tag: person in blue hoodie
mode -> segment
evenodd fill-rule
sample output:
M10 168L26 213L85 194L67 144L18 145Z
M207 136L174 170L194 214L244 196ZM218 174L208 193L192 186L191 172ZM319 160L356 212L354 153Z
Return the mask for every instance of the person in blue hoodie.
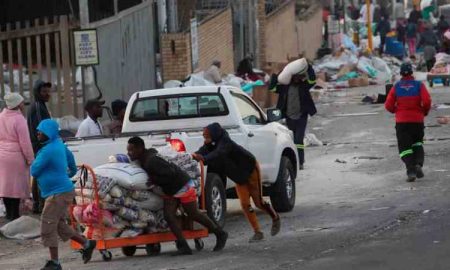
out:
M49 119L41 121L37 128L37 137L42 146L37 154L36 158L31 167L31 174L37 181L41 194L42 198L45 198L45 203L41 217L41 237L43 245L49 248L51 261L50 259L41 270L57 270L62 269L58 255L58 236L64 241L71 239L83 246L82 253L84 264L89 261L96 246L96 241L86 239L80 235L70 226L66 223L66 219L69 208L73 201L75 195L74 190L74 186L70 178L76 174L77 170L73 154L68 149L59 137L59 127L56 121Z

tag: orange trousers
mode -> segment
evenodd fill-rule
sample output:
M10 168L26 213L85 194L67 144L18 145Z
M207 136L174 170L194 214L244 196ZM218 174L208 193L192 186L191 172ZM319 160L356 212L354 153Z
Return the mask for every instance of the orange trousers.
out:
M261 232L258 220L255 212L251 205L250 199L252 199L256 207L262 210L271 216L272 220L275 220L279 218L279 216L268 202L264 201L262 194L262 187L260 169L258 164L257 164L247 183L242 185L236 183L236 191L241 204L242 209L245 215L252 227L255 232Z

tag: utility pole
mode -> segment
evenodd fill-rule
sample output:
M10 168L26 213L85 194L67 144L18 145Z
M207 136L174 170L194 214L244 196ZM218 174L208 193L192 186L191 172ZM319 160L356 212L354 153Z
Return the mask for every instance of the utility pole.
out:
M85 29L89 27L89 11L88 0L79 0L80 23L80 25L81 29ZM85 67L86 66L81 66L81 71L82 97L82 101L84 105L86 102L86 92L87 92L85 79L86 77L87 71ZM77 104L77 101L75 101L75 104Z
M370 51L371 53L373 50L373 41L372 30L372 26L371 15L372 17L371 10L371 0L366 0L367 16L368 37L368 48Z

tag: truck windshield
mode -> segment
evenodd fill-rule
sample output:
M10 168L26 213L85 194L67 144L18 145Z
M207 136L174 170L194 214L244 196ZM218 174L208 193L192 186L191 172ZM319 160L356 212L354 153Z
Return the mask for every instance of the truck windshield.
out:
M162 96L138 99L133 105L132 111L130 115L130 121L135 122L143 121L166 120L186 118L192 118L228 115L228 109L221 94L193 94L189 95Z

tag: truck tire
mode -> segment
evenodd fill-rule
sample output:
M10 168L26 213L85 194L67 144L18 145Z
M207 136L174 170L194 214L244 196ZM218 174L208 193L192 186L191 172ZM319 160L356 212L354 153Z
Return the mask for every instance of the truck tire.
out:
M212 173L208 173L207 175L205 187L205 203L206 203L205 207L207 211L208 216L217 224L221 227L224 227L225 223L225 217L227 206L225 190L222 180L219 175Z
M274 208L278 212L287 212L291 211L294 207L296 198L295 177L294 167L290 159L286 156L282 156L280 163L280 167L276 183L272 187L272 191L270 196L271 202Z

